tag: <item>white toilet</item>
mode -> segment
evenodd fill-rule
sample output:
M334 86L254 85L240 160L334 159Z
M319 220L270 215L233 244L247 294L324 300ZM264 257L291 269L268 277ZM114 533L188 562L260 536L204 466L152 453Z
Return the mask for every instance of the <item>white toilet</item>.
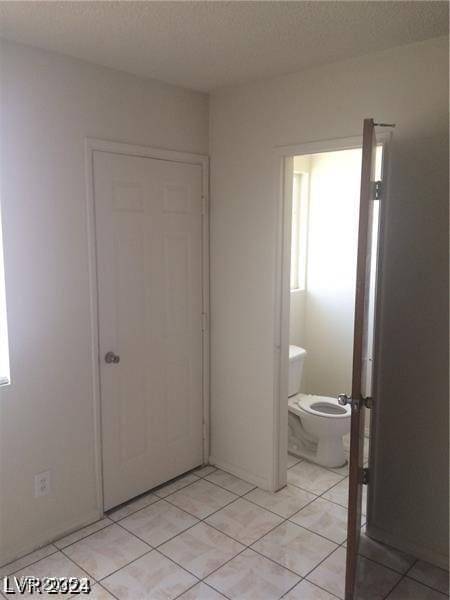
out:
M346 462L342 437L350 432L351 409L349 405L343 406L339 405L337 399L331 397L301 394L300 391L304 360L306 356L306 350L290 344L289 351L288 410L289 425L288 444L289 453L299 456L326 467L341 467Z

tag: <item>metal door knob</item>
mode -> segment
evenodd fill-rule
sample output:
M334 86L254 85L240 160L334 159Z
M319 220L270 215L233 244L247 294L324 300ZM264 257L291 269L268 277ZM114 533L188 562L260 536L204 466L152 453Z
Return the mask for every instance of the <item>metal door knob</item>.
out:
M344 394L339 394L337 400L338 400L338 404L344 406L352 403L352 400L347 394L343 393Z
M114 352L110 351L108 352L107 352L104 358L106 363L111 364L111 363L116 364L120 362L120 356L116 355Z

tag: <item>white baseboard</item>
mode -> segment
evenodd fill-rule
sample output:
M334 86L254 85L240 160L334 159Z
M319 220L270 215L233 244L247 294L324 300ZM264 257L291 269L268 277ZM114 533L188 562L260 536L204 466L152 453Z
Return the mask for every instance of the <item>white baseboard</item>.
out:
M449 557L436 552L428 548L419 545L409 540L404 539L371 525L366 525L366 532L368 536L376 540L391 546L394 548L411 555L418 559L419 559L444 569L448 571Z
M209 464L210 464L219 468L251 483L265 490L269 491L273 491L271 485L269 477L265 478L260 477L246 470L239 466L234 465L221 460L213 456L209 457Z
M93 523L99 520L103 517L103 513L97 510L86 515L82 518L57 528L48 530L39 536L23 545L0 556L0 566L6 565L63 537L75 531Z

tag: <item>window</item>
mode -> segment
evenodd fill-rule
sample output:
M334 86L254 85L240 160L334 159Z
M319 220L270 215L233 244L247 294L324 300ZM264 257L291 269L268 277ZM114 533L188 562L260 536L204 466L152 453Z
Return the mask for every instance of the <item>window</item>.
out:
M307 248L308 208L308 175L305 173L294 173L293 182L292 209L291 257L291 291L296 290L301 291L306 289L306 270Z
M10 382L9 358L8 345L8 338L6 312L5 283L4 272L3 251L2 236L1 219L0 222L0 385L9 384Z

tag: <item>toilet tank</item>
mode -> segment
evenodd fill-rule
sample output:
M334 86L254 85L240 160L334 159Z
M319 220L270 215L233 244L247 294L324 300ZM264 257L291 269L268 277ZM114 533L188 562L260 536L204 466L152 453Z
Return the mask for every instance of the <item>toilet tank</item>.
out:
M288 396L290 397L299 393L302 381L303 367L305 357L307 353L305 349L294 345L289 345L289 360L288 383Z

